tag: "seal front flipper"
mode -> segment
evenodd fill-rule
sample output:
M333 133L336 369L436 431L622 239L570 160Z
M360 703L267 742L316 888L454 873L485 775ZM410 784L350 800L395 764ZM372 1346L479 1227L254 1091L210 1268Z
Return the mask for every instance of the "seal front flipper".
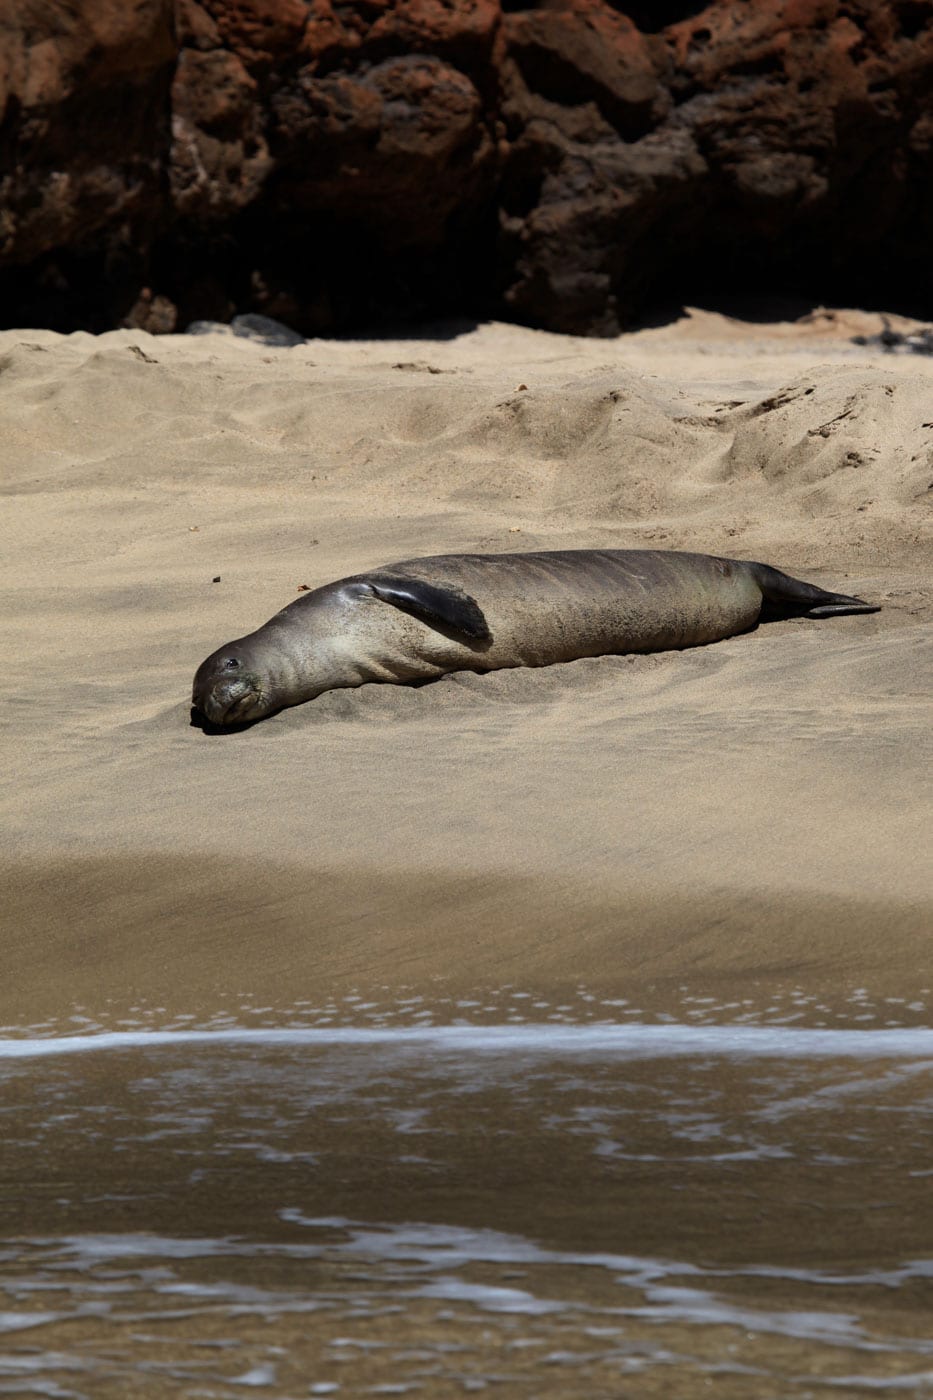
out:
M430 625L440 624L471 640L491 641L491 633L485 617L477 602L470 595L452 586L438 586L415 578L402 576L380 575L366 578L365 583L378 598L402 610L413 614Z

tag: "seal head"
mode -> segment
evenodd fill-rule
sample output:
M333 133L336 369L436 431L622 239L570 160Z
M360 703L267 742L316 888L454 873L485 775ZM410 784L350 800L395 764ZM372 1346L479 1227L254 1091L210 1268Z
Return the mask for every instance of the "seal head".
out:
M217 650L203 662L196 672L192 690L192 705L213 724L226 725L245 723L259 718L275 707L263 682L259 669L250 664L249 650L244 639Z

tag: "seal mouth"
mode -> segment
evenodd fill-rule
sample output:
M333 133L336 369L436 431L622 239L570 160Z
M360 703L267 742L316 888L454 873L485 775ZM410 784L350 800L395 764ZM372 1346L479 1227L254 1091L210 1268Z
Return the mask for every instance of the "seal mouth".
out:
M223 722L228 723L241 722L250 717L256 706L261 699L261 693L254 691L249 691L232 700L223 711Z
M262 689L249 678L238 678L233 683L222 682L204 690L196 689L192 697L192 705L211 723L217 725L238 724L259 716L264 711Z

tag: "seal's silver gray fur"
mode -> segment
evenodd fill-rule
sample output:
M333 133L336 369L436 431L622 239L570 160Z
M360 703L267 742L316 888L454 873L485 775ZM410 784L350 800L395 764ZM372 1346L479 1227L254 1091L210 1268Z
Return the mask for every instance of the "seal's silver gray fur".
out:
M400 683L436 677L451 671L546 665L589 656L678 649L711 642L748 630L767 617L877 611L875 605L798 581L765 564L674 551L576 550L498 555L447 555L404 561L329 584L300 596L256 631L215 651L196 671L191 702L214 725L250 722L281 708L306 701L327 690L377 681Z

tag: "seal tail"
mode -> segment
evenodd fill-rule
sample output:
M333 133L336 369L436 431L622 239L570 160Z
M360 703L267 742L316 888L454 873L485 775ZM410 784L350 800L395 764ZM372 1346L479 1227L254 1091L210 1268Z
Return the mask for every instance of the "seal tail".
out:
M853 613L870 613L880 611L880 606L855 597L825 590L815 585L796 579L768 565L755 563L751 565L756 580L761 588L764 600L760 620L765 621L798 616L817 618Z

